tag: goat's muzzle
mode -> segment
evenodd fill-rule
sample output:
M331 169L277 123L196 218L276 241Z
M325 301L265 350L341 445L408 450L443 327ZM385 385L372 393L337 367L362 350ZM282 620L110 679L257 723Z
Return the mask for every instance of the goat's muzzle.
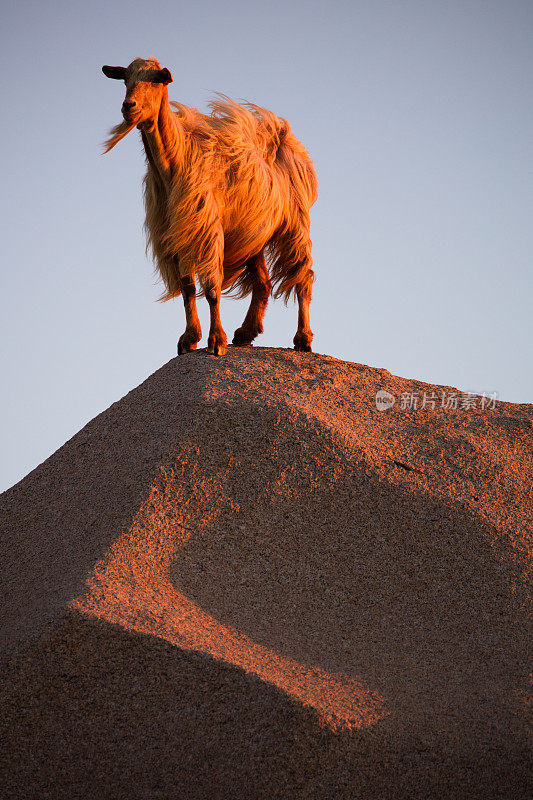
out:
M131 115L135 113L136 107L136 101L127 101L125 100L122 105L122 113L125 119L128 119Z

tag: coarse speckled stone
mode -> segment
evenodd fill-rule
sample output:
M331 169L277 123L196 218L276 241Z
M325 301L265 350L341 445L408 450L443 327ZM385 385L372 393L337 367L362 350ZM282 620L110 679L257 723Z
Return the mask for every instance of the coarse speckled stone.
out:
M459 390L402 379L387 372L321 355L266 348L232 348L219 360L200 351L175 358L93 421L1 498L3 752L6 777L1 798L226 798L511 799L528 797L527 680L527 571L530 561L533 406L497 402L494 408L442 409L440 397ZM416 392L438 398L424 408L402 409L401 395ZM381 388L398 398L392 409L377 411L374 397Z

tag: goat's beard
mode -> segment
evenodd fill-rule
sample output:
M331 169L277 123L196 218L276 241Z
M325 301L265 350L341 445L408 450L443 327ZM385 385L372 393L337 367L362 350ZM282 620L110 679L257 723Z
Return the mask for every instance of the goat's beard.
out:
M104 143L104 154L107 153L123 138L135 127L136 123L130 123L123 121L111 129L109 138Z

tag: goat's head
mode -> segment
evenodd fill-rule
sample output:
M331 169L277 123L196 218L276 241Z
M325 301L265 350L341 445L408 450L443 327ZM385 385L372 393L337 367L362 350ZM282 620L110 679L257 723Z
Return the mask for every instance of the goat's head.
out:
M132 127L154 119L158 114L165 88L173 80L170 71L166 68L162 68L159 62L155 58L146 59L136 58L128 67L108 66L103 66L102 71L107 77L124 81L126 88L126 93L122 108L122 113L126 124Z

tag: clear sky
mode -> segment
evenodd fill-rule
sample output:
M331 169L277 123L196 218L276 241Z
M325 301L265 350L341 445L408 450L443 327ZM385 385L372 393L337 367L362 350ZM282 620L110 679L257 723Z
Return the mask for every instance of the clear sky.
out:
M134 57L154 55L174 73L169 97L204 110L213 90L255 102L287 118L315 161L320 183L319 199L311 214L317 280L311 309L315 351L389 370L395 374L474 391L498 392L501 399L524 403L533 401L531 358L532 146L533 4L528 0L282 0L76 2L3 1L2 8L3 95L2 154L2 452L1 489L16 482L95 416L175 355L177 338L185 326L181 300L156 304L160 290L144 251L141 181L145 166L137 130L104 157L100 148L109 128L121 120L122 84L102 76L102 64L127 65ZM270 305L260 346L291 346L296 326L296 308L279 301ZM224 299L221 316L229 339L244 317L247 302ZM200 303L204 347L208 314Z

